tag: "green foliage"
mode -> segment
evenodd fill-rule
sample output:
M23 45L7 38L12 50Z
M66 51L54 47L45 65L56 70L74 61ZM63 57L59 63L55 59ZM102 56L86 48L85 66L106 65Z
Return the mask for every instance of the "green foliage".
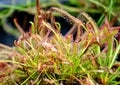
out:
M101 24L104 20L104 18L107 14L107 16L110 22L113 17L117 17L117 20L120 20L119 16L120 12L120 6L119 8L120 1L118 0L68 0L68 2L64 4L60 3L59 0L41 0L41 2L40 3L43 8L48 8L54 6L55 6L68 11L69 13L73 13L72 14L77 16L78 13L83 11L92 14L90 15L94 15L92 17L99 15L101 15L101 17L96 19L98 22L97 21L98 26L101 26ZM33 2L30 0L26 0L20 1L25 4L21 4L17 5L16 0L11 0L11 4L10 5L6 4L0 4L0 7L5 8L4 10L0 10L0 19L1 19L0 23L1 23L3 27L6 32L15 36L19 36L21 34L17 34L18 32L17 30L13 29L14 27L10 25L9 26L9 22L7 22L7 18L12 15L15 11L15 10L22 11L26 12L33 15L36 13L35 6L35 2ZM6 28L10 27L10 29L9 30ZM116 21L115 19L114 23Z
M13 43L15 43L15 47L13 48L0 44L1 49L0 56L1 56L0 63L0 69L2 69L2 71L0 71L0 78L1 84L7 84L11 85L15 84L28 85L35 85L33 84L42 85L50 85L69 84L67 85L75 84L94 85L98 84L105 85L114 84L112 85L119 84L120 84L119 81L116 80L120 78L120 62L116 61L116 59L120 51L120 44L119 40L116 39L115 36L119 31L119 27L113 27L111 26L107 17L104 19L102 24L101 25L102 17L100 21L101 27L99 28L96 24L96 23L87 13L83 12L81 13L82 17L84 17L86 21L83 22L80 17L76 18L63 10L56 8L51 8L49 12L48 11L44 12L40 8L38 3L36 3L38 8L37 13L35 17L35 22L30 22L32 26L29 32L24 32L19 28L18 28L21 32L22 33L18 40ZM65 36L61 35L60 30L61 26L58 22L56 23L52 14L53 10L54 11L58 12L65 16L72 21L73 21L74 25L70 30ZM74 31L76 31L76 38L74 39L73 40ZM18 27L19 27L16 21L15 22ZM111 3L113 3L112 0Z

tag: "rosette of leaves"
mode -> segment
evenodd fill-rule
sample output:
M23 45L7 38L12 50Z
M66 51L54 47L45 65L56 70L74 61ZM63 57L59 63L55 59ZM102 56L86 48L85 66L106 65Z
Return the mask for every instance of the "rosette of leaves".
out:
M60 84L64 85L69 84L79 84L77 85L85 84L89 85L87 84L93 85L100 84L104 85L111 84L120 84L118 80L120 77L120 65L119 61L116 60L118 53L119 55L120 47L119 40L120 40L117 33L119 32L120 27L112 27L106 17L104 22L100 28L98 28L94 20L87 14L83 12L81 14L85 19L85 21L81 20L81 19L78 15L78 18L77 18L71 15L65 11L54 7L50 8L50 10L45 12L43 12L39 5L39 1L37 0L36 1L37 9L37 13L35 17L35 22L31 22L31 27L29 32L24 32L18 24L16 20L15 19L15 23L21 33L22 33L20 37L13 43L15 43L15 47L11 48L7 46L1 44L0 46L2 49L0 53L1 57L2 56L0 61L1 67L0 79L2 84L22 84L20 85L28 84L35 85L33 84L46 85L56 85ZM52 11L58 12L65 16L73 22L73 26L68 33L64 36L62 35L60 31L60 27L59 23L56 22L54 17L51 12L54 12Z

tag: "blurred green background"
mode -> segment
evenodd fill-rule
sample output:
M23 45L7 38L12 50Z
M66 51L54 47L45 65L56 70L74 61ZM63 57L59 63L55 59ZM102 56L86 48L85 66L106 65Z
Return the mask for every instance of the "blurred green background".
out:
M7 44L5 45L13 46L13 41L19 37L20 35L19 31L16 28L13 22L13 19L16 18L17 18L18 22L22 28L26 31L30 30L29 29L30 24L29 21L33 21L34 16L36 12L35 0L0 0L0 43ZM75 16L78 16L80 12L84 11L88 13L90 16L94 18L98 25L98 26L102 26L101 25L104 20L105 16L107 16L110 22L114 17L115 21L115 24L113 25L119 25L120 19L120 0L40 0L40 6L45 10L53 6L58 7L65 10L71 14ZM57 18L57 19L59 22L64 20L63 17L59 16L62 18ZM62 32L68 31L69 30L62 29ZM65 22L69 28L69 23L68 23L65 20ZM62 24L64 25L64 23ZM62 27L64 28L64 26Z

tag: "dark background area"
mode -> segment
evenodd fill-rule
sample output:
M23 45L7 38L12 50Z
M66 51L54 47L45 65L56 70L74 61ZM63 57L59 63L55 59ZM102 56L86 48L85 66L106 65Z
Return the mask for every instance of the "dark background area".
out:
M16 17L19 24L24 30L25 31L29 31L30 23L28 22L33 21L34 17L34 15L29 13L17 10L14 10L14 11L11 16L10 15L7 19L7 23L8 23L15 28L16 28L13 21L14 17L15 19ZM14 45L13 41L17 39L17 37L10 34L6 32L2 26L1 24L0 29L0 43L10 46L12 46ZM60 22L60 23L62 27L61 28L62 30L61 31L64 36L65 34L68 30L69 30L71 26L67 20L62 17L56 17L56 21ZM12 4L12 0L0 0L0 4L6 4L11 5ZM21 0L23 1L19 0L15 0L16 5L22 5L20 4L25 5L26 5L26 0ZM62 3L67 3L68 0L58 0ZM1 7L0 6L0 11L2 11L6 8ZM45 2L49 0L41 0L41 2ZM36 0L31 0L33 2Z

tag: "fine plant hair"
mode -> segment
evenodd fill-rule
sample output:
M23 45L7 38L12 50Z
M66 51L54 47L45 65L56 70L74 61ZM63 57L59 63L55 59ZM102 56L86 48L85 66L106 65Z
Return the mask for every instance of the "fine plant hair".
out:
M73 16L64 10L60 9L56 7L52 7L46 11L41 8L39 0L36 0L36 10L37 12L34 18L34 22L30 22L31 26L29 31L27 32L24 31L17 21L17 19L14 19L15 24L19 31L20 31L21 35L18 39L14 41L15 46L11 47L0 44L0 57L0 84L6 85L7 84L12 85L16 84L25 85L100 85L115 85L120 84L119 80L120 76L120 62L115 59L117 58L120 51L120 41L119 37L115 37L119 32L120 27L118 26L116 27L112 26L108 20L107 16L103 18L105 18L103 23L100 28L97 25L95 21L88 14L84 12L80 12L79 16L77 18ZM73 25L69 31L67 32L65 36L64 37L61 33L61 24L55 20L54 14L53 12L59 13L73 23ZM85 20L86 21L82 20L81 15Z

